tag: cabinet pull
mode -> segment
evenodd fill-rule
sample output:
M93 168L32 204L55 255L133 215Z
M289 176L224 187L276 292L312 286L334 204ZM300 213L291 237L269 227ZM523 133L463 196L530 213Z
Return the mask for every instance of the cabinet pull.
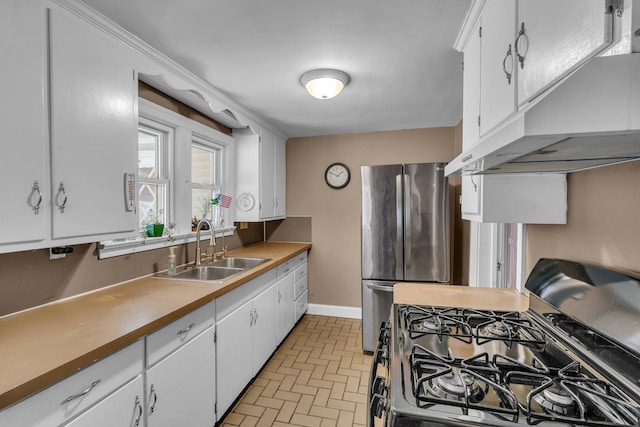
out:
M503 68L508 84L509 85L511 85L511 81L513 69L513 64L512 45L510 44L509 43L507 52L502 64ZM509 64L509 70L507 70L507 60L510 59Z
M85 395L86 395L95 387L101 382L101 379L97 379L99 380L94 381L91 385L81 392L77 394L69 396L61 402L61 406Z
M254 323L257 323L258 319L258 313L256 309L254 309Z
M278 291L278 303L280 303L281 299L281 294L279 290Z
M138 426L140 422L143 412L142 404L138 396L137 395L135 399L134 410L138 409L138 414L134 421L134 426Z
M150 408L150 413L153 413L155 409L155 406L158 400L156 392L153 384L152 383L150 390L150 400L153 399Z
M189 326L183 329L178 331L177 334L177 335L182 336L180 335L186 334L193 328L195 324L193 323L192 322Z
M524 63L527 51L528 51L528 38L525 32L525 25L522 21L519 32L514 44L515 50L522 70L524 67ZM523 42L523 46L521 48L520 41L522 37Z
M33 184L32 191L31 190L30 200L33 201L35 195L36 196L37 196L35 203L32 203L32 208L34 212L34 215L38 215L42 200L42 194L39 188L39 185L37 180L35 180Z
M57 204L60 211L60 213L64 213L65 208L68 200L68 196L64 187L63 183L61 182L56 195L56 204ZM58 201L60 197L61 194L63 196L62 201L62 203L58 203Z

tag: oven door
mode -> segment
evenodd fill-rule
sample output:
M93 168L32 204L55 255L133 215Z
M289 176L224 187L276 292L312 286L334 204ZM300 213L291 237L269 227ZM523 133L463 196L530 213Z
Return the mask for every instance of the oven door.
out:
M377 345L373 355L368 387L367 420L367 427L387 427L386 415L388 410L389 380L390 325L389 322L382 322L380 326Z

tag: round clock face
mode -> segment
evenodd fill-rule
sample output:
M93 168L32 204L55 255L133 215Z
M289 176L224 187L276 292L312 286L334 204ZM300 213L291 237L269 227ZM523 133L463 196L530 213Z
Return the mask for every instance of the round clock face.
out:
M349 169L345 164L339 163L333 163L326 169L325 174L325 180L328 185L333 188L338 189L343 188L347 186L350 180L350 173Z

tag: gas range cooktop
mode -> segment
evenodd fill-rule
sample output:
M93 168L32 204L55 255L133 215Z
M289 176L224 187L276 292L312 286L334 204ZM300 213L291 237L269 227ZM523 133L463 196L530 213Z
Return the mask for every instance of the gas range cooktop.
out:
M583 315L575 313L573 307L565 313L532 293L532 306L527 312L502 312L457 308L405 305L394 305L389 323L383 326L372 372L369 426L506 426L527 425L562 426L640 426L640 355L632 346L601 331L610 331L605 325L595 329L585 324ZM562 301L573 300L577 294L565 291ZM640 280L630 286L640 298ZM534 280L526 286L533 291L541 291ZM627 310L617 318L633 318ZM543 266L546 278L550 266ZM541 286L549 294L552 288ZM629 288L625 288L625 295L629 296Z

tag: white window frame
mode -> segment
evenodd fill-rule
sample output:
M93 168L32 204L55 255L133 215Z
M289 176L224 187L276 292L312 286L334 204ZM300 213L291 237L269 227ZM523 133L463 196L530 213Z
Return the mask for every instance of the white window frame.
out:
M139 116L154 123L173 129L173 142L169 142L169 164L168 213L165 212L165 228L170 220L176 225L170 238L166 234L161 237L151 238L142 235L136 238L101 241L98 245L98 255L100 259L129 254L187 243L195 241L195 232L191 232L191 147L194 140L201 141L220 150L221 160L220 178L223 194L235 195L235 179L234 175L235 153L234 139L230 136L144 99L139 99ZM234 220L234 209L228 209L225 218L225 226L215 229L216 237L233 235L235 231ZM209 231L203 231L202 236L209 236Z

